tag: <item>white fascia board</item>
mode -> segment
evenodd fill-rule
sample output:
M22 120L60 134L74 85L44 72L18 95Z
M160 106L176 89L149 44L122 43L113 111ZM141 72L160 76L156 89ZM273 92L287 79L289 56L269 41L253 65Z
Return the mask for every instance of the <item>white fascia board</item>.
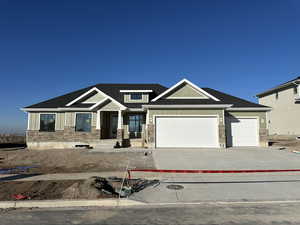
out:
M20 110L27 112L49 112L66 111L92 111L88 108L69 108L65 107L67 108L59 107L61 108L23 108Z
M131 112L142 112L146 110L143 108L128 108L127 110Z
M70 106L82 98L86 96L94 91L98 91L96 89L98 88L95 87L93 88L92 88L83 94L78 97L67 104L66 105L66 106Z
M211 98L216 101L220 101L220 100L213 96L196 85L184 78L185 79L183 79L168 89L164 92L157 96L156 98L152 99L152 102L154 102L174 89L184 83L187 83L188 84L198 91L201 92L207 96Z
M91 89L80 96L67 104L66 106L69 106L73 104L82 98L86 96L91 93L91 92L96 91L104 96L108 99L109 99L118 105L123 110L127 108L128 107L126 107L114 99L103 92L97 88L95 87L91 88Z
M244 107L246 108L240 107L235 107L233 108L229 108L225 110L228 111L269 111L273 109L270 107L246 107L248 108Z
M27 112L42 111L48 112L49 110L49 112L52 111L59 111L59 108L21 108L22 111Z
M300 81L300 79L296 79L298 80L295 80L279 85L266 91L258 93L257 95L256 93L256 97L260 98L262 96L266 96L270 94L273 94L273 92L282 88L284 88L292 84L293 84L297 86L299 85Z
M153 92L153 90L120 90L121 93L149 93Z
M214 104L210 105L206 104L207 105L142 105L142 107L147 109L148 108L228 108L232 106L232 104Z
M60 107L62 108L58 108L58 111L91 111L91 109L89 108L78 108L80 107L76 108L77 107L71 108L66 108Z

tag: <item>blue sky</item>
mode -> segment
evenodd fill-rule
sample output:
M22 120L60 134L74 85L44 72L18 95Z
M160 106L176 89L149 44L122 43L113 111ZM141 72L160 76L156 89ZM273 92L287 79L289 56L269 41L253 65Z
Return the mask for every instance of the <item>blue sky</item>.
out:
M253 97L256 93L300 75L300 29L300 2L296 0L258 0L245 1L239 0L181 0L137 0L117 1L113 0L101 1L51 0L47 1L17 0L0 0L0 56L1 96L0 131L12 132L25 130L26 124L26 114L20 111L19 108L87 86L97 83L108 83L119 82L160 83L169 87L184 77L202 87L211 87L249 100L256 101Z

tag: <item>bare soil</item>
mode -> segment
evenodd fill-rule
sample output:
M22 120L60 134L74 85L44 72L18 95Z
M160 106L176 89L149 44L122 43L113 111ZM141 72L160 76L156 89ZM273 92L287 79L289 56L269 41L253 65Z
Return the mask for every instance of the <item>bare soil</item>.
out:
M295 138L289 138L277 136L271 136L269 140L269 145L273 147L283 147L288 149L286 150L293 150L300 151L300 140L299 140Z
M96 152L92 153L85 149L77 150L72 149L54 150L39 150L41 151L34 150L21 149L17 150L0 150L0 169L13 168L17 166L36 166L39 168L33 168L29 170L29 173L61 173L84 172L118 171L124 171L129 162L129 168L138 168L153 169L155 168L152 155L148 154L146 157L143 152L126 152L98 153Z
M13 195L20 194L25 196L28 198L25 200L44 200L67 199L90 199L109 198L113 198L117 196L101 192L91 185L91 182L88 180L60 180L58 181L42 181L6 182L0 182L0 201L6 201L15 200Z
M114 198L119 197L117 191L125 186L134 188L135 185L139 184L142 180L134 179L125 179L124 182L121 178L117 178L114 180L108 180L104 178L91 177L91 178L83 180L76 180L34 181L20 181L0 182L0 201L7 201L16 200L14 196L19 195L26 196L26 199L22 200L44 200L67 199L91 199ZM108 183L103 183L102 181L106 181ZM107 191L103 191L104 188Z

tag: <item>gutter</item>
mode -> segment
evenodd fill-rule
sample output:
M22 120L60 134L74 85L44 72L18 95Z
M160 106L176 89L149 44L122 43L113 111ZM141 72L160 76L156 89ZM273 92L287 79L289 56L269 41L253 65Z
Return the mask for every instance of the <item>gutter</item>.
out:
M232 106L232 104L214 104L210 105L206 104L207 105L142 105L143 110L144 109L153 108L173 108L171 109L178 108L228 108Z
M291 81L287 83L280 85L276 87L260 93L255 96L258 97L269 94L277 90L288 86L292 84L296 85L297 86L300 82L300 81L298 78L297 80Z
M244 107L245 108L241 107L236 107L232 108L224 109L227 111L270 111L273 109L270 107L246 107L248 108Z

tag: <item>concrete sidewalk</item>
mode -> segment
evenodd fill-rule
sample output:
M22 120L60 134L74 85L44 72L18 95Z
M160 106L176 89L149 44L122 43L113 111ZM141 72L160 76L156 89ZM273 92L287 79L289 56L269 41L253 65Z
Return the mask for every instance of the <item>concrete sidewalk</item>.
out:
M67 173L47 174L19 174L10 174L0 175L0 182L7 181L30 181L49 180L82 180L87 179L93 176L110 177L115 177L113 176L119 177L123 177L125 174L125 172L91 172L87 173Z
M202 202L211 202L222 201L226 202L239 201L275 201L300 200L300 175L299 171L294 173L272 173L250 174L193 174L189 175L185 174L176 174L168 178L162 176L160 185L146 188L140 192L133 194L129 199L150 203L179 203ZM183 189L177 190L168 189L167 185L181 185Z

